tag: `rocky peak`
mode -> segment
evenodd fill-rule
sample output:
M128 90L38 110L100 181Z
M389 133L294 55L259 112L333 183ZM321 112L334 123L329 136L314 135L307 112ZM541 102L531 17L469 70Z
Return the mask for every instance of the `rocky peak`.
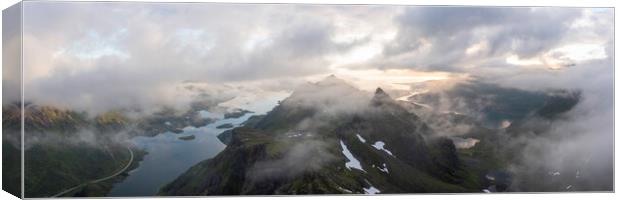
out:
M375 96L379 95L382 96L388 96L389 98L389 95L383 90L379 87L378 87L375 92Z
M379 87L376 90L373 98L372 101L375 105L379 105L384 103L387 102L393 101L393 100L384 90Z

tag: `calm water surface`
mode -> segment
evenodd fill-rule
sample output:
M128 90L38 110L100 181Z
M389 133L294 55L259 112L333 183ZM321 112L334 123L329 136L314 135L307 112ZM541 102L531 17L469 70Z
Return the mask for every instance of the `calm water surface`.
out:
M139 167L129 172L129 176L121 182L114 185L108 196L118 197L121 196L151 196L156 195L160 188L173 180L194 165L202 161L213 157L223 150L226 146L218 140L217 135L228 129L220 129L214 128L220 125L230 123L236 127L254 115L264 114L275 106L279 100L283 99L284 95L279 95L272 97L263 99L249 103L238 107L245 108L243 107L251 108L256 113L249 113L239 118L223 119L223 115L206 111L201 111L201 116L206 117L217 118L218 120L213 123L206 126L197 128L191 127L186 127L182 133L178 134L168 132L152 137L136 137L131 139L131 142L149 152L140 163ZM195 140L179 140L180 136L196 135Z

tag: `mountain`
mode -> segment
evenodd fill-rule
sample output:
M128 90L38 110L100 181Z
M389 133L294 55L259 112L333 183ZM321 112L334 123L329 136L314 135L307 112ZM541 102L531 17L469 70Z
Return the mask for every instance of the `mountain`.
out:
M334 76L330 76L320 82L306 84L296 90L271 111L253 122L225 133L229 145L219 154L213 158L199 163L160 190L160 195L180 195L301 194L374 193L454 192L478 192L483 188L472 175L465 171L452 141L444 137L436 137L433 131L415 114L406 110L379 87L374 95L368 95Z
M549 133L556 123L571 120L567 113L575 107L581 100L581 92L572 90L562 90L530 91L505 87L473 80L456 84L447 89L420 93L411 96L405 101L398 102L409 110L420 114L421 119L440 135L449 136L454 142L464 144L457 151L465 169L472 174L482 178L480 182L489 186L488 190L493 192L500 191L564 191L569 182L576 188L579 181L575 181L575 169L565 170L570 173L561 181L558 180L566 175L555 175L544 181L539 178L549 176L550 172L558 169L545 169L521 170L529 161L523 160L526 155L528 143L534 141L544 141L549 139ZM598 186L579 184L579 190L602 190ZM569 170L573 171L572 177Z
M127 165L130 157L129 148L135 153L134 164L127 169L133 169L145 153L140 150L129 146L119 141L112 139L110 131L121 124L127 123L126 118L118 113L107 113L90 119L87 114L50 106L40 106L29 103L24 110L24 130L26 134L24 140L24 174L25 197L49 197L74 186L114 173L123 166ZM3 152L12 152L5 161L14 161L18 165L5 165L3 170L20 172L19 155L20 142L9 137L8 133L15 133L14 137L19 138L21 116L19 107L6 104L3 108ZM114 183L123 177L119 176L113 179L96 184L91 184L86 187L79 188L71 192L80 192L82 188L89 188L89 192L81 192L85 195L92 196L104 196ZM3 176L4 181L19 181L17 176L11 176L14 172Z
M581 95L579 91L565 90L535 91L530 91L513 88L503 87L496 84L488 83L477 80L471 80L458 83L447 89L426 92L413 95L408 98L409 104L424 105L432 108L436 111L440 110L468 114L472 114L479 115L477 120L484 125L491 128L501 127L504 122L517 123L533 117L541 117L550 119L573 108L579 102Z
M13 104L7 104L3 106L2 115L2 160L3 158L2 167L2 189L15 196L20 197L21 195L21 182L22 178L21 173L21 126L20 111L19 105Z
M555 178L553 182L539 181L537 177L548 176L548 169L538 169L524 177L510 170L521 163L525 143L545 136L557 121L570 117L567 113L579 103L581 95L578 91L558 90L533 92L474 81L458 84L446 91L418 93L396 100L379 87L374 93L361 91L335 76L330 76L321 81L302 85L268 113L251 117L240 127L224 131L217 137L228 146L215 157L196 164L176 179L160 189L159 195L225 195L385 193L460 192L503 191L559 191L566 187L564 179ZM126 165L130 155L128 148L136 155L128 170L135 168L146 153L125 143L123 138L138 136L152 136L166 132L177 132L187 126L203 126L213 122L211 112L221 113L224 118L234 118L250 111L218 107L207 101L192 103L189 110L179 110L164 107L152 113L138 115L128 110L112 110L94 115L53 106L28 104L24 110L25 120L26 197L47 197L73 186L109 174ZM3 154L10 162L3 167L3 182L19 182L20 111L16 104L6 104L3 109ZM128 175L123 173L107 181L82 187L63 196L104 196L114 184ZM573 184L581 189L602 187ZM20 188L7 188L15 194Z
M68 110L60 109L55 107L47 106L39 106L31 104L25 108L24 113L24 119L25 131L40 132L51 131L67 133L68 132L74 132L81 128L85 127L87 124L87 117L85 113L80 113Z
M188 126L193 126L197 127L212 123L214 119L202 116L200 112L214 107L214 103L207 101L197 101L192 103L189 110L178 110L166 107L161 108L155 112L148 114L143 113L139 114L127 109L115 109L95 114L47 105L39 105L31 103L26 104L23 112L25 137L24 142L25 183L26 197L49 197L71 187L115 173L127 165L126 171L136 168L146 152L127 143L126 138L136 136L152 136L166 132L177 132ZM5 104L3 108L3 155L10 163L4 165L3 171L7 175L2 178L6 183L13 182L20 182L20 155L21 141L20 136L21 112L18 104ZM121 181L128 174L122 173L117 176L95 184L86 184L62 195L63 196L105 196L116 182ZM223 114L227 117L232 118L249 111L241 110L232 110ZM7 185L9 191L14 194L18 194L20 190L12 185Z

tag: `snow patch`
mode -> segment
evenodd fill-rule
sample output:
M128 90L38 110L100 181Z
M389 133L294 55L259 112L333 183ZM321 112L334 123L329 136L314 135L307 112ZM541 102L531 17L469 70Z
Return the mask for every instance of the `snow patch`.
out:
M392 156L394 156L390 151L384 148L385 143L381 141L376 141L378 142L375 142L372 146L378 150L381 150L387 153Z
M304 134L300 133L299 134L295 134L287 136L290 138L303 136L302 135Z
M360 142L365 143L366 141L361 135L357 134L356 135Z
M363 189L366 195L367 194L373 194L373 195L382 192L370 184L370 181L369 183L366 179L366 181L369 185L369 188L363 188Z
M307 135L306 132L302 131L298 131L294 132L291 132L287 133L287 137L290 138L294 138L303 136Z
M381 193L379 192L381 191L376 188L372 186L368 187L370 188L363 188L366 195L367 194L374 194Z
M338 185L338 189L344 192L350 193L354 193L350 190L346 189L339 186Z
M373 167L375 167L379 169L381 171L385 173L388 173L389 175L389 169L388 171L386 163L383 163L382 166L375 166L373 163Z
M345 168L346 166L349 170L352 168L358 169L365 172L362 167L360 163L351 153L347 147L343 142L344 141L340 140L340 144L343 150L342 152L349 161L345 163Z

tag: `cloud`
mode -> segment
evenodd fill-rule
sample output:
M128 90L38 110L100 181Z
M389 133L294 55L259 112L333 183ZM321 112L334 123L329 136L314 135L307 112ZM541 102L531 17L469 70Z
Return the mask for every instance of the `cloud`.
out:
M382 55L374 60L375 65L387 68L407 68L431 71L450 71L470 73L478 73L495 68L515 68L515 63L507 63L506 59L510 57L524 59L533 59L538 66L545 67L553 67L572 64L574 55L564 54L550 55L559 48L585 41L589 44L600 45L610 38L609 29L612 24L600 18L611 19L610 11L594 14L589 9L573 8L548 8L528 7L524 8L500 7L411 7L403 14L396 18L399 24L398 33L395 39L386 45ZM593 26L600 33L595 37L591 37L592 26L586 28L575 24L585 24L592 25L593 22L598 24ZM566 60L561 61L556 58L561 56Z
M515 154L514 162L510 165L509 170L514 173L511 191L561 191L570 185L575 190L612 190L613 181L609 175L613 173L613 98L613 57L602 60L595 60L583 63L581 67L573 67L548 73L542 73L534 71L523 71L519 73L499 75L495 77L485 77L481 80L506 87L532 91L547 91L555 89L564 89L581 91L581 98L577 105L573 109L552 121L535 117L526 119L522 124L525 128L523 132L509 133L516 136L501 142L502 146L511 148ZM440 132L458 133L458 124L435 117L429 124ZM460 111L459 108L473 108L477 105L459 103L458 98L452 98L453 101L437 101L445 108ZM547 176L549 172L557 172L561 174L541 180L539 176ZM470 110L466 114L476 116L476 109ZM538 134L532 134L530 130L538 130ZM613 55L613 51L608 51L609 55ZM456 144L462 141L457 139Z
M474 73L479 76L493 76L511 74L529 67L505 62L508 57L521 63L534 58L533 63L565 65L593 56L603 58L599 47L610 48L611 22L612 11L575 8L446 7L304 5L282 4L218 4L114 3L26 2L23 7L28 14L24 19L24 51L29 52L24 60L26 97L40 102L99 107L130 107L138 105L169 104L173 97L184 97L174 87L185 81L203 82L214 84L235 82L248 85L265 80L282 83L276 90L290 90L303 83L308 77L339 73L365 75L358 70L399 68L429 71L445 71L463 73ZM571 49L583 49L576 45L587 45L597 54L587 52L576 54ZM574 44L576 40L584 44Z
M361 91L346 81L334 76L330 76L316 83L307 83L300 86L293 92L289 98L282 102L282 105L293 108L311 109L316 112L315 115L330 116L334 116L342 114L348 114L357 113L368 106L371 98L371 94L363 91Z
M602 61L589 62L581 68L569 68L560 76L543 75L523 77L516 77L504 80L504 84L518 85L525 87L532 87L536 84L545 84L549 87L575 88L582 91L582 99L573 110L565 114L566 119L553 122L543 136L533 138L527 137L522 138L519 144L523 144L526 151L522 153L522 164L514 166L514 171L525 177L532 176L534 169L561 171L560 177L570 180L564 182L564 187L572 184L575 189L584 188L591 188L599 190L612 190L613 180L609 175L613 173L613 101L613 57ZM516 184L516 188L527 188L527 185ZM614 55L612 50L610 55Z
M451 137L450 139L452 140L454 144L457 149L468 149L475 146L478 142L481 142L477 139L471 138L466 138L466 139L458 137Z
M609 110L595 110L583 105L577 107L575 111L569 114L572 118L568 120L555 122L550 126L549 130L536 137L523 136L514 141L515 145L522 145L523 152L519 154L519 162L512 165L510 169L515 175L513 189L519 191L543 190L532 185L528 181L548 172L561 172L560 176L564 181L556 184L549 177L546 181L538 182L548 186L559 185L563 189L571 184L577 190L612 190L613 178L609 175L613 173L613 113ZM579 113L584 111L589 114Z
M166 103L166 97L179 97L175 86L184 81L197 81L215 84L273 79L301 78L309 75L326 73L329 65L326 55L348 50L361 41L332 41L337 29L330 19L339 8L288 5L189 4L101 3L82 3L70 4L50 2L30 2L25 4L25 11L32 14L25 17L24 38L24 48L27 53L24 64L28 74L25 78L28 99L55 103L66 102L78 105L87 103L91 106L105 105L113 107L128 107L145 104Z
M21 16L20 12L21 6L16 5L3 11L2 36L2 87L3 94L2 95L2 99L5 104L15 102L19 100L21 96L21 90L20 86L21 82L20 59L21 47L20 49L21 39L19 30L21 30L21 23L17 23L21 21Z
M323 141L317 140L304 140L292 146L281 158L267 161L261 161L254 164L248 173L248 175L252 180L257 181L275 178L289 178L304 172L315 171L319 170L324 166L330 162L335 161L337 157L328 151L329 145Z

